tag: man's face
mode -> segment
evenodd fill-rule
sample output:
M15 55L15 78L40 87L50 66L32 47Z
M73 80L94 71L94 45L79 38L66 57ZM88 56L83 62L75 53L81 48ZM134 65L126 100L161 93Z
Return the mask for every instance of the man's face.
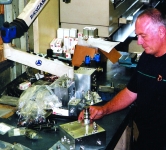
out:
M135 32L138 38L137 44L142 45L142 47L145 51L147 54L151 54L157 56L159 52L160 48L160 40L158 32L158 26L153 24L151 20L151 19L146 16L141 16L143 17L139 17L136 22L135 27Z

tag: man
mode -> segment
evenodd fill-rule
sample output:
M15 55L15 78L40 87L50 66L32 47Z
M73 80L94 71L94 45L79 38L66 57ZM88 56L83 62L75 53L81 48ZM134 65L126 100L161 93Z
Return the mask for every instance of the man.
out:
M126 88L121 91L111 100L102 106L90 106L90 118L94 120L94 119L98 119L108 114L115 112L124 108L130 105L135 101L137 105L135 119L139 132L139 136L137 140L137 150L166 150L166 17L160 13L157 9L151 8L146 10L138 16L135 26L135 32L138 38L138 44L143 46L144 50L139 60L137 67ZM83 120L83 112L81 112L77 120Z

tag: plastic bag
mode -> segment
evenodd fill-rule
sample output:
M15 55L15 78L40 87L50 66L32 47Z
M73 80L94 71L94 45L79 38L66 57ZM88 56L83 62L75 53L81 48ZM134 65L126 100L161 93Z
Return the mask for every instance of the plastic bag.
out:
M46 110L51 109L57 107L61 107L62 105L63 104L59 101L57 96L56 96L48 85L36 85L30 87L22 93L19 99L18 108L18 113L21 118L22 118L22 122L24 119L24 122L29 124L35 121L37 124L37 122L41 122L44 118L45 119Z
M58 99L58 97L56 96L48 85L37 85L30 87L21 94L19 101L18 108L23 108L23 106L24 106L28 103L30 102L28 101L37 102L37 105L41 105L39 106L43 108L41 109L51 109L53 105L57 107L61 107L62 104L61 103ZM49 103L51 102L51 104L49 107Z

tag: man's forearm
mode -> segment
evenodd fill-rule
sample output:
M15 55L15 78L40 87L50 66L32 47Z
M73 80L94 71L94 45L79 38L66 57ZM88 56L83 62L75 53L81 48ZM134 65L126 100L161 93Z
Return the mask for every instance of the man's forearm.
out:
M103 106L102 105L104 115L112 113L125 108L135 101L136 97L137 99L137 94L130 91L126 88L122 90L121 90L113 99L108 102Z

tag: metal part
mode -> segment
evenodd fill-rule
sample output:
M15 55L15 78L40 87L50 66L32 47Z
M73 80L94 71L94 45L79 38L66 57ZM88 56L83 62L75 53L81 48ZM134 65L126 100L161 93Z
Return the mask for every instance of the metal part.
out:
M142 2L149 3L151 1L149 0L139 0Z
M92 100L93 98L90 90L88 90L86 95L85 96L88 101Z
M54 82L50 85L50 86L55 94L59 99L60 100L62 101L62 106L68 106L68 103L71 98L75 96L75 89L76 91L75 85L75 81L74 81L66 76L67 75L63 75L63 76L59 78Z
M25 135L25 136L29 138L29 139L38 140L36 139L41 139L41 137L35 130L27 129L26 128Z
M84 123L85 125L89 125L90 123L90 116L89 107L88 106L84 108Z
M95 91L97 90L97 86L96 79L97 81L96 73L96 69L92 68L80 67L79 69L74 71L74 76L76 88L76 96L77 98L81 98L82 92L82 91L86 91L87 92L88 90Z
M106 142L106 131L101 127L95 123L94 124L86 125L83 124L78 122L79 121L76 121L72 122L60 125L60 130L61 130L63 134L61 137L61 142L68 150L72 147L74 149L82 149L89 150L96 149L96 150L104 148L104 146ZM70 144L68 144L68 141L70 141ZM95 127L95 133L94 130L94 125Z
M70 100L68 104L69 116L78 116L81 111L86 107L92 105L102 102L102 100L98 93L96 92L87 91L86 93L84 92L82 92L82 94L81 99L78 98Z
M126 55L122 55L119 59L119 63L122 64L130 64L135 63L135 61L137 57L137 53L129 53Z
M116 8L126 0L112 0L110 1L114 4L114 8Z
M83 98L81 99L84 99L85 103L89 106L89 105L93 105L101 102L102 100L98 93L97 92L93 92L89 90L83 94Z
M98 126L95 121L94 123L93 121L93 131L95 134L98 130Z
M83 37L84 39L93 38L97 38L98 34L98 29L94 27L84 27L83 30Z
M115 92L115 88L113 83L112 81L110 86L100 85L99 84L99 88L98 91L105 92L114 93Z
M56 121L51 121L51 123L48 119L47 122L38 124L33 124L28 126L27 128L30 129L37 131L54 132L60 131L59 130L56 124Z
M70 100L68 104L69 116L78 116L80 111L83 109L79 110L78 109L79 104L81 100L82 99L73 99L71 100Z

